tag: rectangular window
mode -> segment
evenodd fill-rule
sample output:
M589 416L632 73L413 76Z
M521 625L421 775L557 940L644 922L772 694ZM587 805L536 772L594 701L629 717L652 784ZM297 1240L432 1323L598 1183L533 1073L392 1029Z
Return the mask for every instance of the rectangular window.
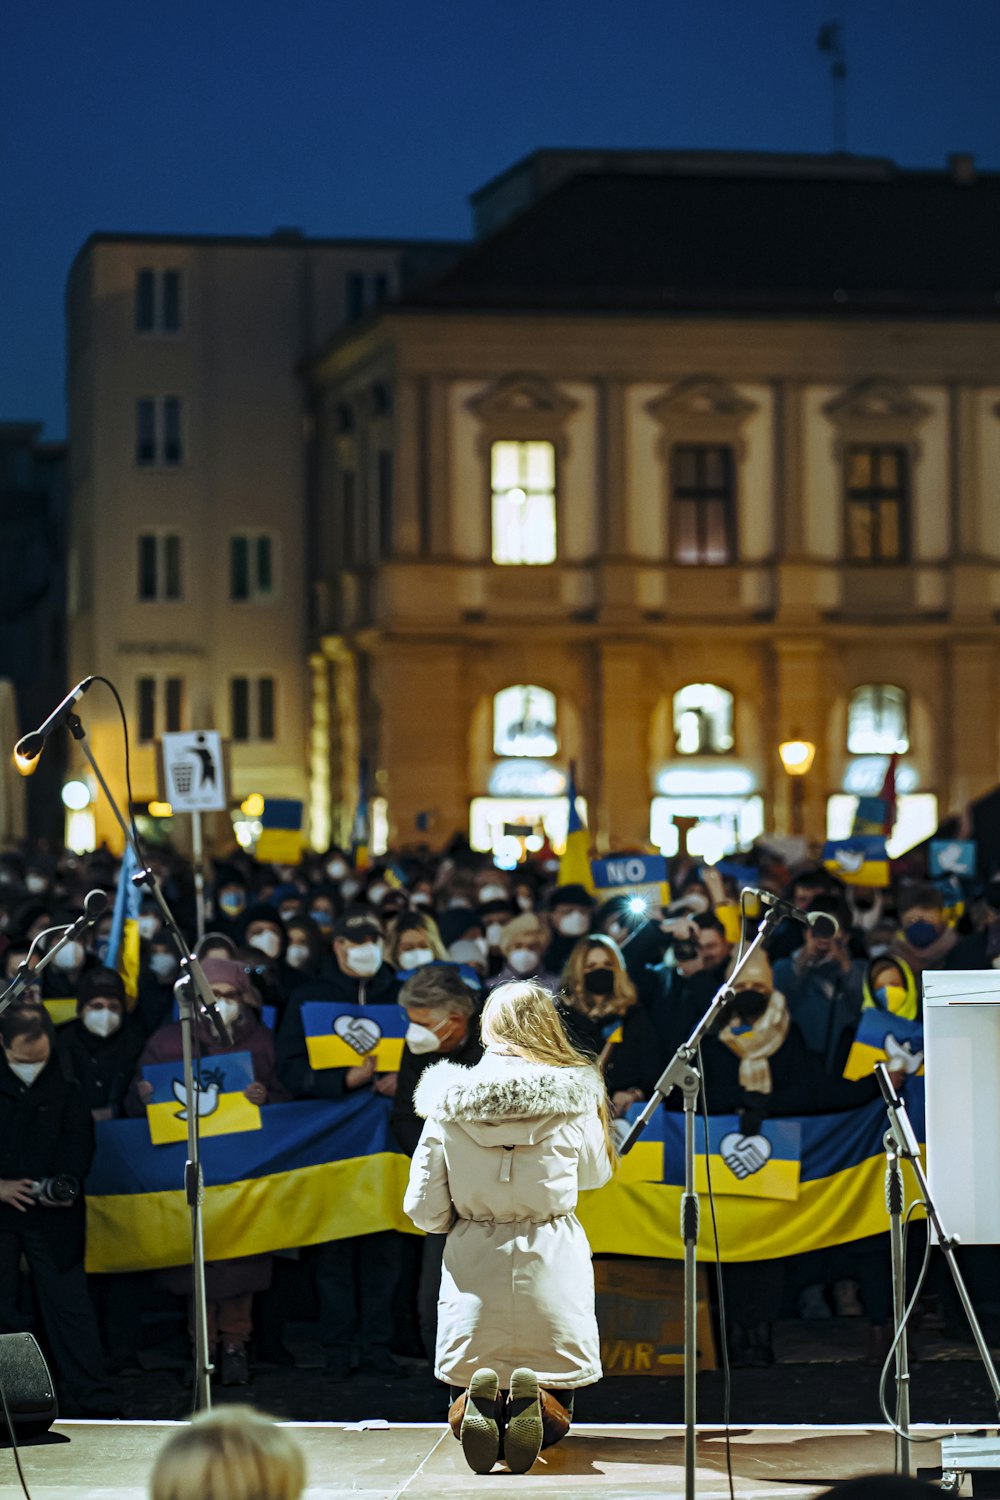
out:
M262 741L273 741L275 737L274 680L270 677L264 677L258 680L258 713L257 738Z
M141 602L162 601L178 601L182 596L182 572L181 539L177 534L154 534L141 534L138 540L138 597Z
M269 676L256 679L244 677L236 677L231 680L231 736L234 742L273 741L276 736L276 691L274 678Z
M138 597L140 601L149 601L156 600L158 596L158 536L145 534L138 538Z
M231 735L234 742L245 742L251 739L249 713L249 680L244 677L232 678L231 689Z
M347 321L357 321L363 316L365 303L364 275L359 272L351 272L347 278Z
M138 733L140 743L151 743L156 737L156 679L151 677L138 678L137 689L137 705Z
M172 466L180 464L182 460L181 400L176 397L165 397L163 401L163 463Z
M273 547L271 535L264 533L242 533L230 537L230 599L234 602L256 601L261 602L271 599L274 591L273 572Z
M494 563L506 565L546 565L556 561L556 489L554 444L546 441L498 441L491 445L492 533L492 556Z
M178 332L182 326L181 293L181 272L175 269L164 271L162 275L162 325L165 332Z
M164 705L165 731L169 733L183 730L183 714L184 680L179 677L169 677L165 679L164 690Z
M377 458L377 488L379 551L381 557L386 558L391 556L393 548L393 456L391 452L380 451Z
M156 402L150 398L140 398L136 404L136 463L140 466L150 466L156 463Z
M355 489L355 474L350 471L345 471L342 476L342 560L344 568L353 568L358 560L358 542L356 520Z
M845 525L847 558L852 562L880 564L905 562L908 552L908 456L904 447L884 445L866 446L852 445L845 454Z
M673 448L671 484L672 512L672 560L679 565L723 565L733 563L736 557L735 492L735 469L732 448L728 445L696 444L679 444Z
M387 274L383 272L375 273L374 280L374 301L377 306L386 301L389 295L389 282Z
M135 327L137 331L144 332L152 331L155 327L155 274L152 269L144 268L137 270L135 284Z

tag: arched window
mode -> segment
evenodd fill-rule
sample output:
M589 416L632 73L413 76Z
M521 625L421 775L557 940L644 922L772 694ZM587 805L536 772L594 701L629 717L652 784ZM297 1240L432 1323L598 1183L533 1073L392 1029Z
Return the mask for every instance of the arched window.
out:
M847 748L850 754L883 754L904 753L909 749L908 726L908 698L904 689L890 684L866 684L855 689L851 695L848 712Z
M680 755L719 754L731 752L734 746L733 725L733 696L729 691L710 683L687 684L673 696L673 716L676 753Z
M555 695L546 689L533 685L517 685L502 690L494 695L494 751L497 756L544 757L556 755L558 747Z

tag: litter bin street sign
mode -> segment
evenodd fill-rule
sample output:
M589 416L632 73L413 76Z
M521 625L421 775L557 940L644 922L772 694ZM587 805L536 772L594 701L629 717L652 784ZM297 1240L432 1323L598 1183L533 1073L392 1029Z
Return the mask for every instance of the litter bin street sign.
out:
M170 733L162 735L162 751L165 795L174 813L188 813L226 810L227 803L221 735L215 731L191 731L183 733Z

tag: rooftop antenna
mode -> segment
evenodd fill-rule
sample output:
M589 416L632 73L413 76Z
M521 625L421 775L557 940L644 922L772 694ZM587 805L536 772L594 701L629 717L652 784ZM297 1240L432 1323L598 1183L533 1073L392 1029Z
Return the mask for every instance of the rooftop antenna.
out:
M832 86L833 130L833 149L835 154L847 154L847 61L844 23L840 20L823 23L817 37L817 47L820 52L829 55Z

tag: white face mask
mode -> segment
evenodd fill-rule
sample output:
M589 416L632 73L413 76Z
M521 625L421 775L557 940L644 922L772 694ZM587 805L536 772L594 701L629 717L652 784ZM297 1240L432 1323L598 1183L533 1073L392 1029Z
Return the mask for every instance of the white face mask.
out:
M508 963L515 973L524 976L532 974L538 969L540 962L538 955L534 951L524 948L519 948L511 951L508 957Z
M170 982L175 976L179 970L179 963L175 956L169 952L153 953L149 960L150 972L162 983Z
M257 949L272 958L276 958L280 952L281 942L279 935L270 929L266 929L248 938L248 945Z
M398 960L398 967L404 970L413 970L426 965L434 961L434 952L429 948L411 949L400 954Z
M223 1022L228 1026L232 1026L240 1016L241 1011L240 1002L229 998L216 1000L216 1007Z
M449 898L447 905L448 910L471 909L471 904L467 898L460 896Z
M94 1009L86 1008L81 1015L84 1027L93 1034L105 1038L120 1029L122 1022L121 1015L112 1010L107 1008Z
M40 894L46 890L48 882L45 876L35 873L30 873L26 876L25 883L26 889L31 894L36 895Z
M387 893L388 887L383 883L377 883L370 886L367 891L367 896L370 903L376 905L380 902Z
M56 953L52 961L54 966L65 971L71 971L77 968L84 962L85 952L81 943L74 941L67 944Z
M486 930L486 941L489 949L498 949L501 941L504 929L504 924L500 923L490 923Z
M516 903L520 911L525 912L530 912L534 909L534 905L532 897L526 894L521 894L516 899Z
M12 1061L8 1057L8 1065L10 1069L26 1086L30 1087L37 1078L45 1066L45 1062L31 1063L20 1063Z
M151 914L139 917L137 925L140 938L147 941L151 939L159 929L160 924L155 916Z
M579 910L569 912L560 919L557 924L559 932L563 935L576 937L581 936L588 932L590 927L590 920L586 912Z
M310 948L304 944L290 944L285 955L287 964L296 969L301 969L307 966L310 956Z
M432 904L431 896L425 892L415 892L410 899L412 907L421 908L429 908Z
M485 885L480 888L479 895L480 903L483 904L493 901L503 901L507 899L507 893L505 888L498 885Z
M485 969L487 957L484 938L474 940L460 940L450 946L449 953L450 958L456 963L469 965L481 969Z
M378 971L382 963L382 955L381 944L374 942L368 942L348 948L345 961L349 970L360 977L371 977Z
M331 859L326 866L326 873L329 879L333 881L341 881L347 873L348 866L345 861L338 859Z
M441 1040L436 1031L411 1021L405 1034L405 1041L408 1048L413 1054L424 1054L439 1051L441 1047Z
M356 895L360 888L360 882L352 878L343 880L341 887L341 893L346 901L352 900Z

